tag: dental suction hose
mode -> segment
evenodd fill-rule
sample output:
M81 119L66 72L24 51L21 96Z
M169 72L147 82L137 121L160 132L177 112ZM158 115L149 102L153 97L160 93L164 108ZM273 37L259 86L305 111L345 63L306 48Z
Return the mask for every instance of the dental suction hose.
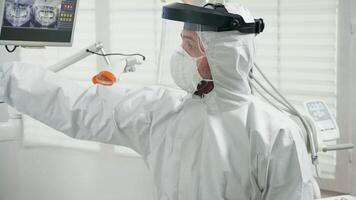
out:
M254 63L255 67L262 77L277 95L278 96L275 95L260 82L255 76L251 70L249 77L250 77L249 84L265 99L273 106L278 109L290 113L290 114L298 117L302 123L302 124L306 131L308 137L311 154L312 163L315 165L319 164L318 163L318 156L317 151L312 133L311 127L310 127L305 119L295 107L284 97L270 81L257 64L258 63ZM279 106L277 105L270 100L258 89L257 85L265 92L276 101L281 105Z

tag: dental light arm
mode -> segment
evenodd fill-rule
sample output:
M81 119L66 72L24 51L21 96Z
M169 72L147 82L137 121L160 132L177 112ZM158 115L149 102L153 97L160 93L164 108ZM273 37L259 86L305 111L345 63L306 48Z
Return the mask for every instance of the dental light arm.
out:
M143 55L139 53L133 53L129 54L123 53L108 53L110 54L100 53L94 52L88 49L86 51L88 52L96 55L105 57L110 56L125 56L125 66L123 72L123 73L132 72L136 71L135 65L141 65L146 59L147 58Z
M125 66L122 73L132 72L136 71L135 66L142 64L145 59L146 59L144 55L137 53L132 54L116 53L111 53L107 54L104 50L103 45L100 41L72 55L49 67L48 69L54 72L58 72L79 61L91 55L96 55L104 57L106 64L110 67L111 63L108 56L124 56ZM104 70L99 73L92 78L92 82L95 84L99 84L103 85L110 86L117 82L120 79L116 75L109 71Z
M54 72L56 72L60 71L77 62L93 54L92 52L101 52L102 54L106 54L105 53L103 46L103 43L99 42L98 42L72 55L49 67L48 69ZM104 56L104 58L107 64L110 65L111 65L111 63L108 57ZM87 50L90 50L91 52L88 52Z
M132 72L136 71L135 65L141 65L146 59L147 58L143 55L138 53L130 54L116 53L112 53L106 54L103 43L99 42L96 43L68 57L49 67L48 69L54 72L58 72L79 61L91 55L96 55L104 57L105 61L107 65L111 65L111 63L108 56L125 56L125 66L123 70L123 73Z

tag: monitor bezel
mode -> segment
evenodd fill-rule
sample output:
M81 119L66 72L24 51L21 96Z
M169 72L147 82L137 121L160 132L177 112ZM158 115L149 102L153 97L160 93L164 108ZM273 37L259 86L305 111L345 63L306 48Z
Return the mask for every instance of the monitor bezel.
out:
M79 5L79 0L76 0L76 4L74 16L73 28L71 34L70 42L58 42L38 41L29 41L9 40L1 40L0 38L0 45L13 45L27 47L41 47L45 46L64 47L71 47L73 46L74 34L76 26L76 23ZM0 0L1 1L0 6L0 34L1 32L1 31L3 23L4 10L5 4L5 0Z

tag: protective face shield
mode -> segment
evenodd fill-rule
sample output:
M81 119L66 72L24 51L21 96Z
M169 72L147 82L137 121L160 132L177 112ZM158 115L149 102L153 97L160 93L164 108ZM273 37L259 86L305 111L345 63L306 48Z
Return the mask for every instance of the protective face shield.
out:
M10 25L14 27L29 26L30 21L32 16L32 7L33 1L31 0L7 0L5 3L5 16L4 16L6 20L9 24Z
M209 59L206 54L206 42L203 38L219 37L219 34L210 34L217 32L236 30L247 33L260 33L263 29L264 25L262 20L258 20L254 23L245 23L242 17L238 15L229 13L222 4L212 5L206 5L211 8L198 7L186 4L175 3L163 7L163 19L159 65L159 70L160 76L159 84L172 87L180 88L192 94L208 94L213 88L213 78L210 72ZM208 51L213 54L214 50L211 49ZM209 35L209 37L204 37L204 35Z
M179 22L164 20L163 23L163 27L166 31L165 38L162 38L160 60L161 71L160 72L162 76L161 83L165 85L183 89L187 92L192 94L196 91L197 87L202 81L211 82L212 77L205 74L202 72L209 69L209 68L205 53L204 48L199 36L200 32L197 25L194 30L190 29L187 24Z
M61 2L57 0L48 1L44 0L36 0L33 6L34 17L35 25L38 26L47 27L52 26L56 23L58 19L58 15L61 7Z
M199 71L198 70L198 66L201 66L204 61L202 60L206 59L204 55L197 57L193 57L188 54L184 49L178 49L177 51L173 53L170 62L170 73L176 85L189 93L193 93L197 90L197 86L203 81L210 82L213 80L211 78L207 79L203 78Z

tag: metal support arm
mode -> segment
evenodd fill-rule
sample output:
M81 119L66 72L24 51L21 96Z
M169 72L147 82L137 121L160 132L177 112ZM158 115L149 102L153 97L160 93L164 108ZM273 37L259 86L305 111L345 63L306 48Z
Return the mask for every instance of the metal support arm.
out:
M103 54L105 54L105 52L103 48L103 43L99 42L96 43L68 57L49 67L48 69L54 72L58 72L79 61L93 54L89 52L86 51L89 50L93 52L100 52ZM108 57L104 57L107 64L109 65L111 64L109 59Z

